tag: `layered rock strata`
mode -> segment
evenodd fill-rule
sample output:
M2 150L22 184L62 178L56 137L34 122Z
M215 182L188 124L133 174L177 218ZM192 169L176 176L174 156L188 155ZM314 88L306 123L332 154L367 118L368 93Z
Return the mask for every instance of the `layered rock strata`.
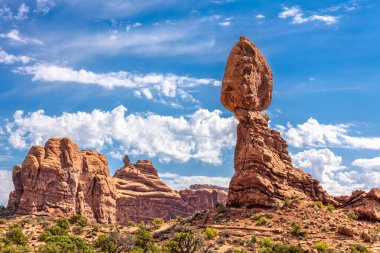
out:
M214 207L216 202L225 202L227 193L220 194L221 190L204 189L200 187L196 189L182 192L175 191L168 187L159 177L156 169L149 160L139 160L133 165L126 155L124 159L124 166L115 172L114 178L110 176L107 159L104 155L88 150L79 151L77 145L67 138L54 138L47 141L45 147L36 146L32 147L21 166L14 166L13 175L14 191L10 193L8 208L21 215L29 214L55 216L65 216L79 213L91 220L103 223L113 223L126 224L130 221L148 221L158 217L167 220L179 216L186 217L197 211Z

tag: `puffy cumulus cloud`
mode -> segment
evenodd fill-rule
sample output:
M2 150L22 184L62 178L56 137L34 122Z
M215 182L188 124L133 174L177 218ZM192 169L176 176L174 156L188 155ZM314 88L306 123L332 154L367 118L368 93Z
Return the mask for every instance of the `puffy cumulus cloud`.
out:
M14 42L25 44L36 44L40 45L43 44L40 40L27 37L24 36L20 34L19 30L13 29L8 32L9 33L4 33L0 34L0 38L5 38L10 40Z
M200 86L216 86L220 85L220 81L206 78L194 78L186 76L180 76L172 74L166 74L152 73L143 75L138 73L121 71L119 72L97 73L83 69L75 70L71 68L54 65L38 65L21 67L19 67L15 72L32 75L32 81L61 82L72 82L81 84L96 85L109 89L119 87L135 89L134 94L138 97L144 97L148 99L153 99L154 95L153 92L160 97L166 97L173 98L178 97L184 100L192 102L196 101L185 89Z
M289 8L288 7L284 7L282 13L281 11L278 15L279 18L286 19L290 18L292 20L291 23L294 24L301 24L314 21L318 21L322 22L327 25L331 25L337 23L339 17L335 16L327 15L313 14L315 15L306 16L304 12L298 6L294 6Z
M14 188L12 180L12 172L8 170L0 170L0 205L2 205L6 206L8 201L9 194Z
M6 64L10 64L19 63L25 64L31 61L33 59L29 57L24 55L20 55L18 56L10 54L1 49L0 50L0 63Z
M290 123L286 126L278 125L276 127L284 136L287 140L288 144L297 148L310 147L316 148L331 147L339 147L357 149L365 149L380 150L380 137L362 137L350 136L350 125L346 124L329 125L327 124L320 124L316 119L310 118L304 123L293 127Z
M172 188L178 190L182 190L188 188L189 188L190 185L195 184L211 184L226 187L228 187L230 180L230 178L226 177L220 177L198 176L181 176L176 174L170 173L162 173L159 175L162 180Z
M236 138L235 133L236 121L233 117L225 118L221 117L221 112L217 110L211 111L200 109L190 115L183 117L164 116L150 113L146 114L130 114L126 116L126 107L120 106L111 111L94 110L90 112L64 113L60 116L48 116L41 110L24 115L23 111L16 111L13 119L6 124L6 128L9 143L16 149L25 149L34 144L43 144L48 138L63 136L69 137L82 148L93 148L101 151L112 147L112 157L120 157L117 151L134 155L144 154L150 157L158 157L162 163L174 160L180 162L186 162L190 159L195 159L210 164L222 164L222 149L228 149L234 146Z
M305 170L320 181L322 185L330 194L337 195L350 195L353 190L359 189L368 190L375 187L379 187L380 183L380 176L377 170L367 170L367 168L380 168L375 166L377 165L379 160L375 159L359 159L354 161L352 164L360 168L348 168L342 165L342 157L338 156L328 149L309 149L311 150L306 150L293 155L292 158L295 165ZM369 160L369 164L365 162Z
M5 5L1 8L0 9L0 18L4 19L5 20L18 20L16 21L24 20L28 18L29 8L25 3L22 3L14 14L10 7L9 7L6 5Z
M363 169L375 172L380 172L380 157L375 157L377 158L365 159L357 159L352 162L352 165L359 167ZM380 178L380 175L379 176Z

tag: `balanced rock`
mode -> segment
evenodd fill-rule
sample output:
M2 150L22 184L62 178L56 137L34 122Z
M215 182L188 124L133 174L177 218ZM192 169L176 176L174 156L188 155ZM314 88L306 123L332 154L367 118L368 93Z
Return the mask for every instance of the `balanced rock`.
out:
M21 166L15 166L13 172L13 181L16 189L10 194L8 206L19 214L55 215L60 216L71 214L80 213L92 220L105 223L114 223L116 220L116 189L110 177L106 158L102 155L90 150L79 151L77 145L66 138L55 138L49 140L44 147L36 146L32 147Z
M221 102L226 108L234 113L239 122L237 129L237 141L234 160L235 173L230 183L228 197L227 206L236 207L271 206L286 199L296 198L318 200L325 202L336 202L322 188L317 180L313 179L310 175L292 165L292 161L288 153L286 141L280 135L278 131L270 129L268 125L269 116L260 112L268 107L272 99L273 77L270 68L265 58L256 46L245 37L241 37L230 53L227 63L222 85Z
M273 77L272 72L264 56L254 44L244 36L242 36L236 45L232 49L227 61L223 81L221 97L221 101L224 107L231 111L236 112L240 109L258 111L262 111L268 108L271 102L273 85Z

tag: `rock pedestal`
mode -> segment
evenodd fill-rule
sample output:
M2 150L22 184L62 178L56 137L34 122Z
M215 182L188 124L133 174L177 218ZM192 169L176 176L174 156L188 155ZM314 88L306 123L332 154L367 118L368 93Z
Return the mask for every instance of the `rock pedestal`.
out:
M333 198L326 193L315 179L301 170L294 167L288 154L286 141L281 137L279 132L268 128L269 116L261 112L269 107L272 98L273 80L272 72L265 58L256 46L245 37L241 37L230 53L226 67L222 85L221 102L226 108L234 113L239 122L237 129L237 141L234 161L235 173L230 183L227 206L238 207L271 206L286 199L297 198L319 200L326 202L333 202Z

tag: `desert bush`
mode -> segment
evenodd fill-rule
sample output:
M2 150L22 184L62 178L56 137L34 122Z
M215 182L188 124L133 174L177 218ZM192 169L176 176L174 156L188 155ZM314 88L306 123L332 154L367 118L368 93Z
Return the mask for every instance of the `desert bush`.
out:
M364 245L358 244L351 244L350 247L350 253L370 253L371 251L367 249Z
M297 236L304 237L308 234L308 230L306 229L302 229L302 228L297 222L293 222L291 225L291 233L293 236Z
M269 238L263 238L259 243L261 247L259 251L259 253L303 253L304 251L300 246L296 245L287 245L280 243L275 243Z
M203 252L207 252L207 249L203 248L204 246L204 239L202 235L198 233L194 230L188 230L190 231L180 232L176 233L173 239L168 240L164 242L162 248L163 248L163 252L174 253L190 253Z
M64 236L68 234L68 228L64 228L60 226L57 224L54 225L46 229L40 234L39 239L40 241L44 241L51 236ZM66 227L65 224L64 227Z
M208 227L204 230L203 234L205 238L209 240L214 238L219 235L219 230L214 228L208 228Z
M83 216L79 214L75 214L71 216L68 221L72 224L75 224L79 226L84 227L86 226L88 222L87 218L86 218Z
M68 220L64 218L59 218L61 219L56 220L56 225L62 228L63 229L64 229L68 230L70 226Z
M245 240L241 238L235 238L233 241L234 244L243 245L245 244Z
M118 230L117 230L112 231L112 232L98 236L94 243L94 247L98 249L100 252L111 253L127 252L131 252L133 248L134 248L136 243L136 239L131 235L124 235L126 236L121 235L120 231Z
M283 203L283 206L286 207L290 206L292 204L292 200L290 199L285 199Z
M152 234L148 231L144 229L141 229L135 234L136 244L135 250L141 251L141 252L145 253L149 252L154 251L155 246L154 244L154 240Z
M255 243L259 242L258 241L257 236L256 235L252 235L250 242Z
M233 248L232 251L234 253L248 253L248 251L244 248Z
M4 244L7 245L12 245L27 246L28 244L28 240L27 238L24 234L20 225L21 224L15 223L8 226L8 229L4 236L3 241Z
M95 223L91 225L91 232L98 232L100 229L100 225L96 223Z
M3 253L29 253L30 251L30 250L28 246L12 245L8 245L0 249L0 252Z
M164 222L165 221L161 218L155 218L155 219L151 221L152 226L155 228L159 228Z
M218 213L225 213L226 211L226 209L224 205L218 202L216 202L215 205L215 209L216 209Z
M227 238L230 237L231 233L231 231L229 230L223 230L220 232L220 236L223 237Z
M351 210L347 213L347 217L351 219L356 220L358 219L358 215L353 211Z
M317 202L313 202L313 207L316 207L320 209L324 207L324 204L320 201L315 201Z
M256 223L258 225L267 225L271 224L270 220L263 216L259 218Z
M0 224L6 224L6 219L2 218L0 218Z
M323 253L333 253L334 251L333 249L329 247L327 243L323 241L319 242L317 242L314 246L314 250L315 248L318 252Z
M60 253L73 252L88 253L92 253L93 251L92 247L83 239L79 237L75 236L51 236L45 240L45 245L42 245L37 248L36 253Z
M333 206L330 202L328 205L327 203L327 209L329 212L333 212L335 209L334 204Z

